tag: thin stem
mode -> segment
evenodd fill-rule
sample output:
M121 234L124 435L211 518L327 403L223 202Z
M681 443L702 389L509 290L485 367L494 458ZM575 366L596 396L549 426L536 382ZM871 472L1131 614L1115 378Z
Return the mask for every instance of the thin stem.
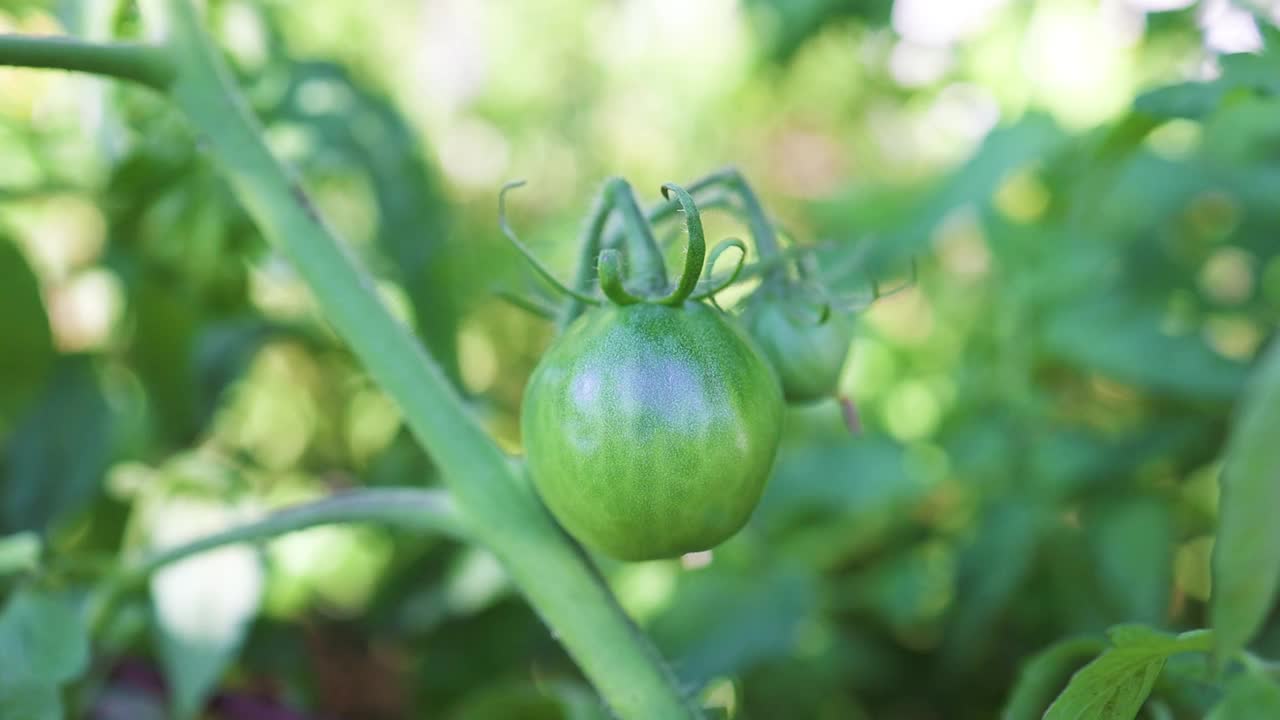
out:
M160 90L165 90L174 78L174 67L169 51L161 46L133 43L94 43L63 36L36 36L12 34L0 34L0 65L60 69L110 76L132 81Z
M537 317L551 321L556 319L557 315L556 309L536 299L523 296L517 293L505 290L494 290L495 296L515 307Z
M350 491L278 511L262 519L205 536L194 541L156 552L132 564L109 581L90 617L91 626L96 632L104 629L124 595L144 584L149 576L162 567L209 550L231 544L262 541L316 526L343 523L371 522L421 532L435 532L462 542L471 539L452 500L446 491L411 488L372 488Z
M498 218L500 229L512 244L524 257L539 275L554 289L584 304L593 305L599 304L596 299L585 293L581 293L561 283L554 275L518 237L507 221L505 200L508 192L525 184L523 180L507 182L500 191L498 202Z
M738 170L731 169L732 179L731 184L737 192L743 204L749 230L761 259L767 259L780 255L779 243L776 232L755 192ZM779 284L785 280L784 268L781 266L766 273L765 284Z

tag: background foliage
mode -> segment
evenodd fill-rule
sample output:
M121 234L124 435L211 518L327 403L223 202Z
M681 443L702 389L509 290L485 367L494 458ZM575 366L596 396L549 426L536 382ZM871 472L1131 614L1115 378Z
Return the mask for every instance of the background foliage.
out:
M732 718L983 718L1040 716L1072 671L1099 652L1105 627L1134 622L1174 632L1205 626L1221 457L1236 398L1280 316L1280 55L1230 55L1275 41L1268 17L1219 2L833 2L471 2L301 3L213 1L211 22L276 150L301 169L321 205L507 449L517 451L519 394L552 329L492 295L535 285L495 227L496 187L512 176L529 178L512 211L526 238L567 277L578 220L604 177L623 173L645 192L736 162L799 241L822 241L820 266L850 294L920 263L918 285L865 312L842 386L857 404L864 432L851 438L834 401L792 412L774 478L749 527L701 567L687 561L604 566L622 602L674 661L681 683ZM0 69L0 472L0 582L8 597L0 627L68 627L66 643L25 650L61 688L16 677L0 680L0 718L64 704L96 717L286 717L597 718L597 700L488 554L461 544L357 525L306 530L257 549L229 547L164 570L100 632L91 658L69 608L123 557L346 486L434 485L433 465L332 333L285 262L267 247L180 120L148 91L58 74ZM1174 655L1147 705L1154 717L1196 718L1280 699L1252 675L1220 687ZM104 3L0 2L0 30L101 35L138 22ZM1036 654L1065 637L1081 644L1036 677ZM1267 623L1252 650L1280 657L1280 625ZM1143 635L1142 663L1164 663L1167 651ZM1045 689L1009 699L1021 671ZM1137 636L1112 633L1114 660ZM742 233L721 216L710 234Z

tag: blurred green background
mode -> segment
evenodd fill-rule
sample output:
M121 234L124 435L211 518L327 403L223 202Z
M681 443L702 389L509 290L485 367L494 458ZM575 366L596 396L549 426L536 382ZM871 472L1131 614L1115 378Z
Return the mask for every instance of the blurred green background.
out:
M864 312L841 387L857 404L864 432L850 436L834 401L791 412L775 475L750 525L709 559L604 566L621 600L673 661L683 686L732 718L996 718L1024 660L1054 640L1133 620L1173 629L1203 626L1221 446L1242 381L1280 316L1280 56L1263 53L1279 3L1163 0L612 0L210 1L208 17L276 151L300 169L319 203L505 447L516 453L521 389L552 329L493 295L535 288L531 274L496 230L496 189L513 177L530 183L512 197L512 222L562 277L570 276L579 221L604 178L623 174L650 200L662 181L685 182L728 163L739 165L798 243L817 243L830 283L850 294L895 281L916 258L919 282ZM104 576L121 558L349 486L435 485L432 463L324 322L298 277L261 238L180 119L151 92L60 73L0 69L0 536L32 531L45 541L54 582L73 590ZM221 549L163 572L100 638L95 678L73 692L92 717L167 717L166 702L225 718L601 718L596 698L488 553L449 542L353 525L305 530L265 547ZM0 31L125 37L139 30L135 9L105 0L0 0ZM1157 696L1176 718L1200 718L1215 697L1181 687ZM1280 621L1264 632L1260 652L1280 655ZM712 238L745 230L716 215Z

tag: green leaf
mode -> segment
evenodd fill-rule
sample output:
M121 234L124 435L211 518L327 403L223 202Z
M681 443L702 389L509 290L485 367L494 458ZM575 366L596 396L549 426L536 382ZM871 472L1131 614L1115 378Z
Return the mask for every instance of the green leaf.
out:
M1045 329L1044 340L1049 352L1068 362L1159 393L1192 399L1228 400L1236 396L1248 375L1247 366L1226 359L1214 352L1200 334L1173 336L1161 331L1165 316L1164 310L1134 298L1114 294L1064 306L1052 315Z
M64 716L59 690L56 685L33 678L26 678L15 682L0 678L0 720L62 720Z
M1228 444L1220 481L1219 526L1212 559L1212 594L1210 600L1210 623L1216 638L1215 655L1220 661L1233 655L1252 639L1273 606L1280 578L1280 523L1276 522L1275 511L1280 505L1280 442L1276 442L1276 429L1280 427L1280 342L1273 342L1250 379L1242 399Z
M1158 118L1182 118L1199 120L1213 113L1234 92L1247 92L1265 95L1274 95L1280 92L1278 55L1273 52L1260 55L1248 53L1230 54L1219 59L1223 74L1213 81L1183 83L1157 89L1139 96L1134 103L1135 109Z
M1168 658L1176 653L1208 650L1212 636L1204 631L1196 631L1176 636L1165 634L1137 624L1113 627L1108 633L1114 646L1072 676L1070 683L1045 713L1044 720L1133 720L1145 702Z
M0 361L0 433L12 422L15 416L33 397L45 380L55 355L51 334L37 279L16 244L7 237L0 235L0 311L0 338L4 338Z
M873 234L878 238L869 248L861 243L845 242L819 254L821 268L864 269L875 272L896 269L911 255L925 251L932 240L935 228L956 208L970 205L982 209L991 208L996 191L1011 173L1051 155L1068 142L1069 137L1048 115L1029 113L1016 123L995 128L967 161L926 192L918 201L888 213L884 212L885 198L875 194L861 199L851 192L835 197L815 208L820 220L818 235L826 237L866 237ZM830 287L844 291L862 291L866 289L866 276L860 272L844 272L842 276L824 276Z
M840 21L859 17L879 25L888 19L892 3L887 0L864 0L860 2L849 2L845 0L748 0L744 4L760 38L763 55L770 61L781 64L788 63L809 40Z
M42 396L9 436L0 466L0 529L43 531L53 521L83 507L97 492L112 449L112 415L97 376L93 359L87 356L64 356L59 359Z
M1071 675L1086 661L1105 649L1106 643L1100 637L1084 636L1062 640L1031 657L1021 669L1017 681L1001 715L1002 720L1039 720L1053 700L1061 691Z
M564 681L535 683L521 680L493 682L481 686L479 690L466 697L450 715L453 720L506 720L512 718L527 720L604 720L607 714L593 695L583 687Z
M793 566L754 569L749 572L714 566L701 571L683 575L669 609L655 619L650 629L656 642L673 661L675 672L687 686L700 687L713 678L739 673L762 661L790 655L794 650L798 630L805 620L813 616L817 605L817 590L812 576Z
M31 677L54 685L77 677L85 671L89 657L88 634L77 608L65 597L23 589L14 594L0 616L0 677Z
M1266 678L1252 674L1245 674L1234 677L1227 684L1225 695L1219 704L1211 711L1206 720L1254 720L1258 718L1280 718L1280 685Z
M1154 497L1139 497L1127 498L1103 497L1086 517L1086 532L1101 582L1101 588L1115 618L1130 622L1159 623L1168 611L1173 580L1174 547L1176 539L1173 518L1167 504Z
M1009 498L990 508L977 534L961 554L955 603L951 610L941 651L945 665L957 672L965 672L973 657L981 655L992 639L992 627L1026 580L1049 525L1046 509L1026 498Z

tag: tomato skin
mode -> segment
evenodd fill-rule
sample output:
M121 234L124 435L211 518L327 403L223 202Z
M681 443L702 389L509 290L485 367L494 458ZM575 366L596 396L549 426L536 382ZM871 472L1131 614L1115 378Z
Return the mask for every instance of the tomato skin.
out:
M835 312L820 323L815 310L778 297L763 296L759 299L753 298L743 317L744 323L769 360L781 383L786 401L792 404L807 404L836 396L840 376L848 355L854 332L852 317Z
M521 425L531 478L548 508L570 534L589 547L622 560L634 561L665 558L710 548L732 536L745 524L756 505L771 470L781 431L784 401L775 376L750 338L722 313L698 302L672 307L643 303L595 308L576 321L546 352L528 382L522 406Z

